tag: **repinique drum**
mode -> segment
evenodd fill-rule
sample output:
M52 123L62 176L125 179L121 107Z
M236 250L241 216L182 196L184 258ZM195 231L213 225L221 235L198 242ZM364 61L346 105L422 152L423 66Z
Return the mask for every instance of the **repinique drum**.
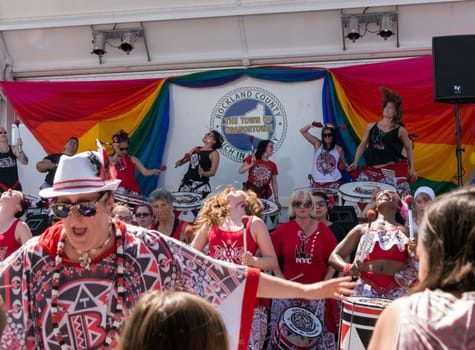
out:
M297 307L290 307L281 314L279 321L272 334L272 343L276 345L278 350L303 350L311 348L315 346L317 342L317 337L322 333L323 327L319 319L311 312L305 308Z
M175 216L184 221L189 223L193 223L196 218L195 213L197 212L194 210L200 210L202 203L202 198L201 194L190 192L172 192L173 200L173 204L174 208Z
M118 203L122 203L126 205L132 209L137 205L140 204L148 203L149 202L147 197L142 196L134 192L131 192L120 188L115 191L115 202Z
M372 200L373 193L382 190L391 190L396 191L396 187L386 184L377 182L369 181L355 181L357 182L352 182L341 185L339 189L340 201L339 205L353 206L360 221L365 221L366 210L365 210L367 206Z
M278 226L279 222L279 209L277 205L273 202L269 200L264 199L260 199L264 206L264 209L262 213L263 215L263 220L269 232L271 232Z
M374 329L376 321L383 310L390 304L392 300L376 298L354 297L349 297L348 300L343 301L340 332L340 350L365 350L368 345Z
M312 195L315 195L320 192L321 193L325 193L328 198L329 203L330 207L339 203L339 197L338 190L332 188L320 187L301 187L303 188L298 188L294 189L294 191L301 190L306 190L312 193Z

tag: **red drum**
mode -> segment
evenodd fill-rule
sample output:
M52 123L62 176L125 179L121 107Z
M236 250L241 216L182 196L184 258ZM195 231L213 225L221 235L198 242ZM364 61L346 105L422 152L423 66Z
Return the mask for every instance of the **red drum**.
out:
M272 334L272 343L276 345L278 350L303 350L315 347L317 342L317 338L322 332L323 328L322 324L315 314L306 309L299 307L289 307L281 315L279 321Z
M202 204L202 199L201 195L196 193L190 192L172 192L173 200L173 204L175 211L175 215L180 219L186 222L191 223L195 221L195 216L192 211L200 209Z
M383 310L390 304L392 300L376 298L353 297L349 297L348 300L343 301L340 332L340 350L364 350L368 347L377 319Z
M278 206L273 202L269 200L264 199L260 199L264 206L263 213L262 211L263 217L263 221L264 221L269 232L271 232L278 226L279 222L279 214L280 212Z
M372 202L373 193L382 190L391 190L396 191L396 187L386 184L377 182L369 181L356 181L341 185L339 189L340 198L341 198L339 205L353 206L355 208L356 214L360 221L366 221L366 208L368 204Z
M326 194L328 198L329 206L330 208L339 203L339 195L338 190L332 188L322 187L301 187L303 188L298 188L294 189L294 191L301 190L306 190L312 193L312 195L316 195L318 192Z
M140 204L149 203L148 198L140 195L134 192L131 192L120 188L115 191L115 202L118 203L122 203L133 209L136 205Z

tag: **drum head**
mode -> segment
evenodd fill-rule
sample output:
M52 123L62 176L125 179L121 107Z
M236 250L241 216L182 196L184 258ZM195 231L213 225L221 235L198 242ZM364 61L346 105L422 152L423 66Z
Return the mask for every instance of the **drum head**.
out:
M387 299L377 298L355 297L348 297L346 301L345 299L342 303L353 306L355 305L366 308L379 309L383 309L387 307L392 301Z
M320 335L323 329L322 324L318 318L313 313L306 309L298 307L290 307L284 311L283 316L283 320L285 323L293 333L309 338L314 338Z
M260 199L263 204L264 208L262 214L265 215L269 215L275 213L279 211L278 206L273 202L269 200L264 199Z
M371 199L373 194L374 193L381 190L391 190L396 191L395 187L387 184L371 181L356 181L354 182L347 183L340 186L339 191L344 197L346 196L361 199L365 199L368 203Z
M173 192L172 194L173 198L173 202L174 208L183 210L192 209L196 209L201 207L201 195L196 193L190 192Z

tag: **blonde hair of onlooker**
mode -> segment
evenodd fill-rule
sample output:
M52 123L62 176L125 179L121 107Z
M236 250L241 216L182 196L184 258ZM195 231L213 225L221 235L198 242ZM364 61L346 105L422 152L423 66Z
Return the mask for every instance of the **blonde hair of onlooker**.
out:
M288 210L288 214L289 218L294 218L295 216L295 210L293 206L293 204L302 193L304 197L303 202L309 201L313 202L312 203L311 217L315 217L316 213L315 212L315 204L314 199L312 194L309 190L303 189L298 189L300 190L295 190L291 195L289 201Z
M228 334L223 320L216 308L203 299L185 292L166 292L154 291L142 296L134 307L131 316L127 322L126 327L122 335L118 350L145 350L166 349L194 350L198 349L215 350L229 350Z
M213 226L219 226L223 223L225 219L230 213L230 207L227 196L231 191L237 189L233 187L227 187L222 191L206 199L199 214L194 226L195 231L204 225ZM262 216L262 212L264 208L262 203L253 191L246 191L246 200L247 204L246 213L248 215L254 215L260 217Z

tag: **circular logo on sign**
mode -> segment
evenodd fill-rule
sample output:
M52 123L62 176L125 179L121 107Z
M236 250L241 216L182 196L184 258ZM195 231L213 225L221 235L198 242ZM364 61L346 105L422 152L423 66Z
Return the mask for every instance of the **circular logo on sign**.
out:
M284 140L287 130L287 120L284 108L276 96L263 88L255 87L242 87L229 92L221 98L213 109L210 124L211 128L219 131L224 137L222 152L229 159L240 162L250 153L254 151L258 144L262 140L271 140L274 145L274 153L278 151Z

